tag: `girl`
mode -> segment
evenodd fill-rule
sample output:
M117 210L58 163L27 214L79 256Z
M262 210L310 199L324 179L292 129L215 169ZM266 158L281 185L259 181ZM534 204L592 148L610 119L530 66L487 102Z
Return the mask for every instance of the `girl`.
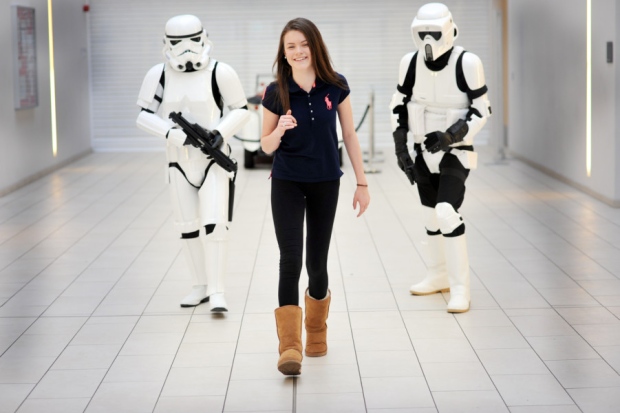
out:
M280 251L280 266L278 296L280 307L275 310L280 356L277 369L285 375L297 375L301 373L302 350L301 337L302 311L299 306L298 287L302 267L304 214L307 220L306 236L306 267L309 277L309 286L305 294L306 317L305 322L307 336L305 354L310 357L320 357L327 353L326 324L331 296L328 287L327 258L338 198L341 175L336 127L336 113L340 121L344 143L357 180L357 186L353 199L353 209L359 208L358 218L364 213L370 201L360 147L354 125L348 85L345 78L333 70L328 52L318 28L308 19L297 18L288 22L282 31L277 56L275 61L276 81L268 86L263 97L263 124L261 144L266 154L275 152L272 171L271 204L276 235Z

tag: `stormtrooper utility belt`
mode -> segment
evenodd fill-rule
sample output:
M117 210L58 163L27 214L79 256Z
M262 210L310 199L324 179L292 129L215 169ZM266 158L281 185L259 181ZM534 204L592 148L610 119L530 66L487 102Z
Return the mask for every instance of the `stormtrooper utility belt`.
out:
M228 208L228 221L232 222L234 203L235 187L235 183L238 171L231 172L232 177L229 177ZM204 179L200 185L196 185L190 182L185 172L181 166L178 162L169 162L168 167L170 168L174 168L181 172L188 184L197 189L201 188L211 167L216 164L215 160L211 159L205 171L204 175Z

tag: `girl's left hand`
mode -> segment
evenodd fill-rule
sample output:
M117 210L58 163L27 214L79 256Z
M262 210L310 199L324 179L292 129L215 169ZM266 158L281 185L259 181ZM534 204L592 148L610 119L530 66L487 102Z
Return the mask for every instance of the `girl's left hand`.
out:
M370 197L369 192L367 186L358 186L355 192L353 200L353 209L355 210L359 204L359 212L357 217L360 217L367 209L370 202Z

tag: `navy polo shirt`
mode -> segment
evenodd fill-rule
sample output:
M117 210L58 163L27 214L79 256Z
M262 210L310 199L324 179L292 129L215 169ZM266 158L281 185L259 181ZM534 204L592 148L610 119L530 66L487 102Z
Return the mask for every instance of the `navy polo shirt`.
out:
M291 114L297 121L297 127L286 131L282 137L280 145L275 152L272 170L273 178L302 182L319 182L339 179L343 173L340 168L340 163L338 149L338 139L336 126L338 105L349 95L350 91L342 89L335 85L325 83L317 78L310 92L307 92L297 85L291 77L289 81L289 91ZM277 92L277 85L274 81L266 89L263 99L263 106L274 114L280 116L285 114L284 110L275 99ZM346 83L344 76L339 75L342 79Z

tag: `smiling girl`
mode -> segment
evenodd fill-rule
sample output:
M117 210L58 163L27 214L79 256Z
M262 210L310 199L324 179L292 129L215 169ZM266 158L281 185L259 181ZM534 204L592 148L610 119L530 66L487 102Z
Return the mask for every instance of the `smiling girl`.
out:
M337 204L341 177L336 120L340 121L343 139L358 184L353 199L353 209L359 208L358 217L364 213L370 201L359 142L354 125L348 85L345 77L333 71L328 51L318 29L309 19L297 18L288 22L282 32L275 62L276 80L267 87L263 100L263 126L261 144L265 153L275 153L272 171L271 204L276 235L280 251L280 264L278 293L279 307L275 311L279 345L278 370L287 376L301 374L302 349L301 338L302 310L299 306L299 281L302 268L304 221L306 217L306 267L309 279L305 297L306 357L319 357L327 354L326 325L331 296L328 286L327 258Z

